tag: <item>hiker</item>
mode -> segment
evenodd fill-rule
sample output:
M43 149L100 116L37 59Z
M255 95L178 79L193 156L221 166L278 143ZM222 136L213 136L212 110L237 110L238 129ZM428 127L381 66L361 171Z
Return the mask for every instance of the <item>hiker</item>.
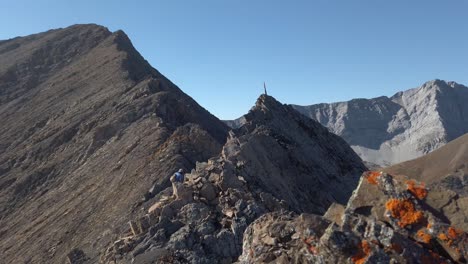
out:
M177 199L179 198L179 194L178 190L183 187L182 186L185 179L184 172L184 170L183 169L179 169L172 177L171 175L170 181L172 182L173 190L173 196L176 200Z
M179 189L180 191L181 186L185 180L184 171L183 169L179 169L175 174L170 177L170 181L172 182L174 197L178 199L178 194L177 190ZM163 189L162 186L165 186L157 183L154 183L150 189L149 190L149 191L144 194L144 198L141 201L134 206L137 207L150 200L151 199L159 192Z

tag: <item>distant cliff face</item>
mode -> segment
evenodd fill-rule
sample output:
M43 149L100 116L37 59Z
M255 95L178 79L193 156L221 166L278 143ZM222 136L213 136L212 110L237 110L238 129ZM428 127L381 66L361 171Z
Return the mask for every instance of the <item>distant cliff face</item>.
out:
M154 182L169 186L169 176L179 168L192 169L197 162L219 154L227 136L227 126L204 109L161 74L150 66L133 47L129 39L122 31L110 32L105 28L97 25L77 25L71 27L0 42L0 252L5 263L64 263L66 254L75 247L83 250L93 263L97 261L99 245L106 245L128 220L134 204L139 202Z
M346 102L305 106L292 106L305 115L318 121L332 132L344 138L360 156L363 160L383 166L389 165L418 157L428 153L444 145L448 142L468 132L468 88L453 82L434 80L426 83L420 87L395 94L391 97L380 97L372 99L356 99Z

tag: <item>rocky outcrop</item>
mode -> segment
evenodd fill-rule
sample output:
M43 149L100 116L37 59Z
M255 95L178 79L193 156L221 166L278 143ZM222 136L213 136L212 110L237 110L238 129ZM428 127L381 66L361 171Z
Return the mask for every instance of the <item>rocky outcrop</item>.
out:
M424 182L427 188L431 190L426 200L429 205L437 210L438 213L442 214L454 225L458 226L463 229L468 230L468 134L466 134L450 142L446 145L422 157L385 168L383 170L389 173L397 175L406 175L419 181Z
M420 87L397 93L391 97L381 97L370 99L354 99L350 101L327 104L321 104L306 106L292 106L305 115L319 122L332 132L344 138L364 161L382 166L386 166L422 156L438 148L468 132L468 105L464 102L468 101L468 88L454 82L447 82L439 80L426 82Z
M361 178L359 185L345 208L336 204L323 216L304 214L299 215L288 212L276 212L263 215L246 229L243 242L243 252L238 263L404 263L466 263L468 256L468 235L465 230L450 225L433 213L433 208L425 201L430 192L418 183L403 176L392 176L379 172L367 172Z
M160 73L151 67L133 47L130 41L123 31L111 32L103 27L95 25L76 25L70 27L0 42L0 141L0 252L5 263L62 263L69 261L78 263L76 259L86 259L95 264L99 256L98 249L114 240L130 217L134 204L140 201L153 183L166 187L170 186L169 177L177 168L192 169L197 161L202 161L219 154L227 136L227 126L210 114Z
M360 174L365 168L360 159L343 140L329 132L318 123L301 115L289 106L283 105L271 97L262 95L249 113L245 116L246 124L237 130L232 131L219 156L209 159L207 163L197 163L196 169L186 176L187 180L184 186L178 189L180 199L172 199L170 188L161 192L146 206L148 214L134 217L127 228L127 233L109 247L103 255L102 263L143 263L172 261L176 263L230 263L237 261L242 252L242 243L247 226L266 213L285 210L301 213L324 213L333 202L342 202L347 201L356 185Z
M211 159L206 163L198 163L196 168L190 174L186 174L187 180L184 186L179 189L179 199L175 199L170 188L157 195L153 200L157 201L148 209L148 213L129 222L128 233L113 243L102 256L102 263L145 263L146 260L158 263L166 263L167 259L183 263L232 263L241 253L243 233L248 224L269 210L283 208L285 205L271 195L260 191L256 193L250 192L247 183L236 174L235 167L227 165L221 159Z

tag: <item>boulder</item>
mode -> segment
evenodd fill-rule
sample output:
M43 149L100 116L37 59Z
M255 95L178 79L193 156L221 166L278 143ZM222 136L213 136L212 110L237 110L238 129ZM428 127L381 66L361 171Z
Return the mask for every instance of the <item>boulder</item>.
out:
M70 264L81 264L85 263L87 259L86 256L82 250L77 248L72 249L67 255L67 263Z
M210 183L208 182L203 185L199 192L201 196L207 199L207 201L211 201L215 199L216 197L216 190L214 186Z
M179 210L178 215L178 219L180 219L183 223L187 225L191 225L195 226L200 224L204 222L210 217L212 213L209 207L204 204L200 203L191 203L186 205L185 205Z
M324 218L328 219L328 220L337 224L341 226L343 222L342 218L345 212L345 206L342 205L337 203L333 203L329 208L325 214L324 213Z

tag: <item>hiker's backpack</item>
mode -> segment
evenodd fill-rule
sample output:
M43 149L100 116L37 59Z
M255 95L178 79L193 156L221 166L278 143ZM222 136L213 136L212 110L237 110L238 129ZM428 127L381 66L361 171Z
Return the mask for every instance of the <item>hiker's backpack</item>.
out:
M177 172L175 174L175 181L178 182L182 182L184 181L184 177L181 173Z

